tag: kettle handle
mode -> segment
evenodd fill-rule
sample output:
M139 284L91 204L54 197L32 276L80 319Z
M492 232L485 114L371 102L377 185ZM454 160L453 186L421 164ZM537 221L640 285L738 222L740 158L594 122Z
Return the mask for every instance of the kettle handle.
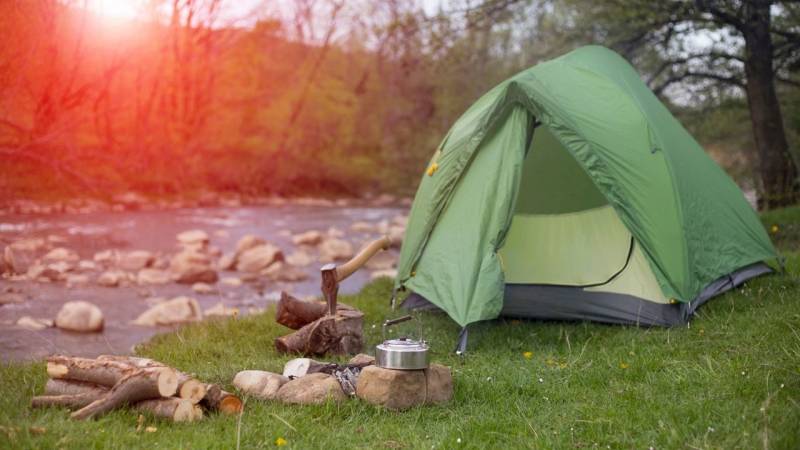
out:
M382 340L386 341L386 329L390 326L411 320L415 318L413 315L409 314L393 319L388 319L383 322L382 327ZM418 338L422 341L422 327L421 323L417 317L417 321L419 326L418 334L419 334Z

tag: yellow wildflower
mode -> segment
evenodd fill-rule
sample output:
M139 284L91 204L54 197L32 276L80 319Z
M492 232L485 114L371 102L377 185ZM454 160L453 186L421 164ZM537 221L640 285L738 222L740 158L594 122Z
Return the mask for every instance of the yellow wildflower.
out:
M625 369L629 368L629 365L627 363L623 362L621 362L619 366L621 369Z
M779 229L778 225L777 224L773 224L770 229L771 233L775 234L778 233Z
M275 441L275 445L281 447L279 446L284 446L289 442L282 437L278 437Z
M526 359L531 359L533 357L533 353L530 351L525 351L527 352L523 352L523 357Z

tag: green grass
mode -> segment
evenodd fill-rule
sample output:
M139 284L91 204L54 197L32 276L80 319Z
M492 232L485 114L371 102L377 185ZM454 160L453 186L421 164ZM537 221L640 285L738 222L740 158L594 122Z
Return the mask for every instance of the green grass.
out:
M286 448L638 448L745 448L800 449L800 256L798 252L800 207L763 216L767 228L776 223L780 230L772 235L787 255L787 273L760 278L703 306L690 326L669 329L611 326L588 323L548 323L502 319L476 325L470 335L470 352L463 358L450 353L458 332L457 325L441 314L421 315L425 337L432 342L432 360L453 367L456 398L449 404L394 413L354 400L341 405L291 406L248 399L241 419L211 415L200 423L176 424L148 417L145 424L157 427L156 432L137 431L137 414L122 409L91 422L72 422L64 409L31 410L27 405L31 396L41 391L46 378L43 364L0 365L0 447L47 448L234 448L239 440L242 448L274 448L277 437L287 440ZM288 357L276 354L271 342L287 330L275 324L272 311L262 315L185 327L174 333L159 336L139 348L139 353L196 373L201 379L228 384L236 372L245 369L280 371ZM379 322L392 314L387 305L391 285L385 280L370 284L358 295L341 299L366 312L365 332L370 347L381 340ZM531 360L522 354L531 351Z

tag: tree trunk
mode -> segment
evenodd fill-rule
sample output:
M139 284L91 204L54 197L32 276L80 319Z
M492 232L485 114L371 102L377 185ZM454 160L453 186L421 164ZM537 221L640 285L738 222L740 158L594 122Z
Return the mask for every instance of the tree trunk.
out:
M780 108L775 89L773 61L773 46L770 30L771 22L769 2L747 1L744 5L745 16L743 33L745 40L745 56L746 90L752 125L759 162L758 170L761 181L761 190L759 194L758 205L760 209L769 209L786 206L795 203L798 198L798 189L796 184L797 170L789 150Z

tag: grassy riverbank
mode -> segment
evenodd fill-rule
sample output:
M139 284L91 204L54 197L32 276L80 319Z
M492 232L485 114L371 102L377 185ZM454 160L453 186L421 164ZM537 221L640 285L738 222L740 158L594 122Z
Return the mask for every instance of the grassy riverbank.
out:
M146 417L146 425L156 426L156 432L137 431L137 413L119 410L92 422L73 422L64 409L32 410L27 406L31 396L40 391L46 379L43 363L0 365L0 447L49 448L236 448L274 448L278 439L288 448L708 448L800 448L800 252L800 207L767 214L762 219L787 260L787 273L762 277L703 306L689 327L647 329L586 323L546 323L502 319L477 325L471 333L469 354L463 359L450 353L459 329L442 314L422 315L424 334L433 344L432 360L452 366L455 379L455 398L450 405L393 413L356 401L312 407L288 406L248 399L241 419L212 416L198 423L175 424ZM288 357L276 354L271 342L287 330L274 323L273 311L260 316L195 325L157 337L139 349L140 353L197 374L202 379L229 384L236 371L255 368L279 372ZM391 283L384 279L365 287L361 294L341 299L365 311L367 340L370 346L380 341L379 321L392 314L387 306Z

